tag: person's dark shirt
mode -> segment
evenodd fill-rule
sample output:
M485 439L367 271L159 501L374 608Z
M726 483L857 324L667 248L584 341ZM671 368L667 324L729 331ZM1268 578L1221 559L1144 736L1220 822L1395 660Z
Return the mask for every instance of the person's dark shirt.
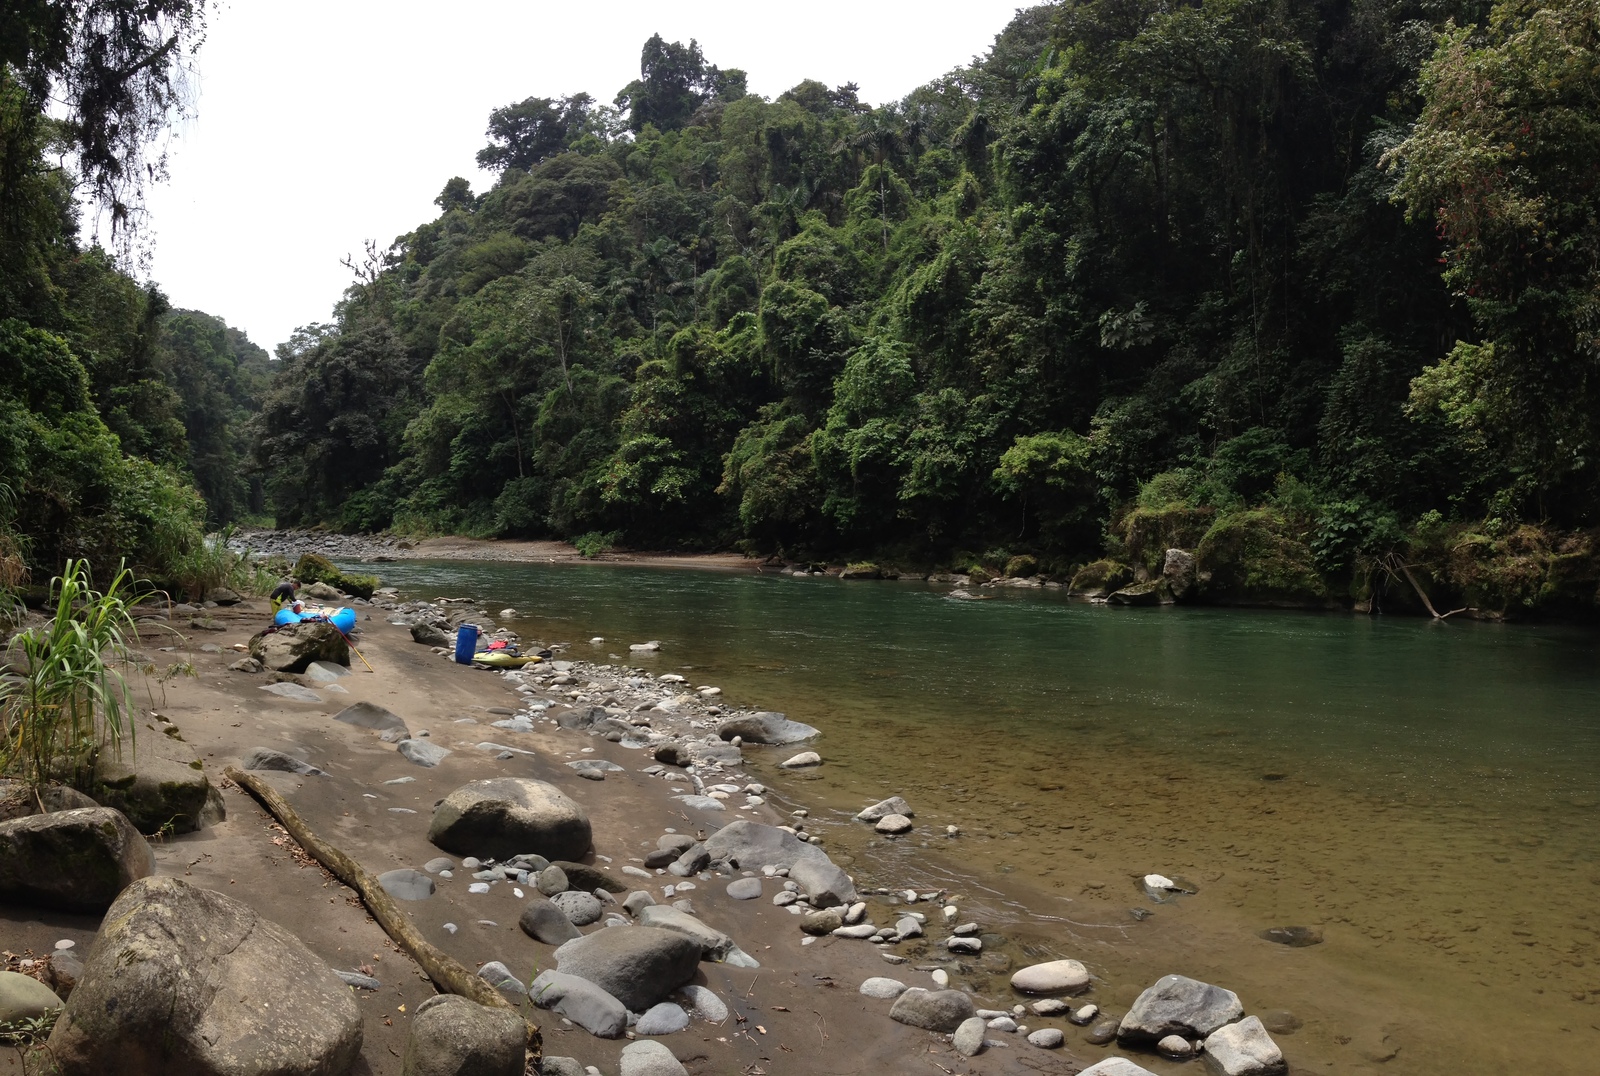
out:
M281 583L271 591L269 597L271 600L288 602L293 600L295 596L295 590L292 584L288 582Z

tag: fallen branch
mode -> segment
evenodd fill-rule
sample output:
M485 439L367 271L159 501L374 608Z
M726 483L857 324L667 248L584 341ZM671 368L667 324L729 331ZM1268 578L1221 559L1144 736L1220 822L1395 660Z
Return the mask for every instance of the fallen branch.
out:
M496 988L423 938L373 876L342 851L318 837L278 792L254 775L229 766L224 774L255 797L306 851L344 883L356 891L382 929L411 956L440 991L459 995L487 1007L517 1010ZM537 1025L528 1023L528 1047L537 1061L542 1052L542 1035Z

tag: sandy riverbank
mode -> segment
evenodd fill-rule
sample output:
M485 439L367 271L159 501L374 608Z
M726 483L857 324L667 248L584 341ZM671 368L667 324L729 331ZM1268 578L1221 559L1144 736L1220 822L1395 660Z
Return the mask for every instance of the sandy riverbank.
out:
M348 535L306 530L242 530L235 534L235 544L259 554L284 556L292 560L309 551L334 559L373 562L425 559L543 563L594 563L624 566L647 566L719 571L757 571L762 562L736 553L687 553L667 551L606 551L586 558L570 543L546 540L479 539L456 536L410 539L381 535Z
M142 644L157 667L191 661L197 676L174 678L145 702L172 722L215 780L256 746L284 750L329 772L327 778L265 773L315 830L374 872L421 865L439 854L424 838L433 803L466 781L495 776L529 776L556 784L585 807L594 823L594 863L631 885L661 893L670 876L648 882L619 874L625 864L637 867L665 830L707 835L737 816L777 824L793 820L767 805L714 812L672 799L689 788L642 772L655 763L648 753L543 722L527 734L492 728L493 707L507 712L521 704L506 678L444 661L373 607L363 607L361 651L378 671L370 674L360 664L319 702L291 702L261 691L266 677L228 670L241 644L265 622L265 605L248 603L215 613L225 631L194 634L167 650L168 638L157 634ZM962 987L962 964L924 938L892 947L909 962L891 968L872 944L829 936L805 946L795 917L771 902L773 882L759 901L734 901L723 892L729 878L698 878L690 899L705 922L726 932L762 964L754 970L703 962L696 980L716 992L733 1014L719 1025L700 1022L662 1039L693 1073L1070 1073L1103 1055L1066 1051L1036 1050L1017 1035L996 1035L1009 1043L970 1060L955 1053L945 1038L889 1021L890 1002L864 998L855 989L867 977L887 974L913 985L933 986L928 969L943 966ZM413 963L392 945L350 892L303 857L251 798L228 787L224 823L156 844L157 870L236 897L289 928L334 969L373 968L382 989L358 992L366 1042L356 1074L399 1074L410 1012L435 991ZM525 980L554 964L553 951L517 929L521 902L507 884L473 896L460 875L430 899L405 905L423 935L469 967L500 960ZM372 732L335 722L331 715L356 700L384 706L452 752L436 769L414 766ZM99 924L92 918L9 907L0 911L8 950L43 953L64 937L87 949ZM540 1012L547 1054L571 1056L614 1074L622 1041L601 1040ZM578 778L566 761L603 758L623 767L599 783ZM870 920L891 923L903 911L897 897L868 897ZM1006 1008L1022 999L1003 989L1004 997L974 998L980 1007ZM559 713L571 694L558 688L537 691ZM490 741L523 751L506 760L475 745ZM1029 1025L1070 1028L1062 1018L1028 1018ZM21 1071L15 1057L0 1057L0 1074ZM158 738L156 720L145 720L139 735ZM657 715L657 728L673 724L670 715ZM743 770L731 769L729 780L744 782ZM923 905L936 923L940 905Z

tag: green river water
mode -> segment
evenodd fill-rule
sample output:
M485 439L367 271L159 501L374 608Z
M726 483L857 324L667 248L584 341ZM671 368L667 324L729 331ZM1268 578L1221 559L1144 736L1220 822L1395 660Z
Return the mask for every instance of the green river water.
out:
M571 658L614 660L722 687L729 705L781 710L821 729L822 768L800 776L775 769L782 748L752 759L749 769L775 785L780 802L806 806L828 845L866 885L951 886L987 925L1002 929L1015 962L1074 955L1098 975L1093 998L1116 1012L1159 974L1184 972L1238 990L1249 1012L1273 1011L1296 1030L1277 1036L1296 1072L1411 1073L1600 1072L1600 635L1581 629L1196 608L1127 609L1068 602L1056 591L997 591L989 601L952 601L943 586L596 565L413 561L369 566L408 597L471 597L520 612L509 624L527 639L568 643ZM847 816L888 794L904 794L917 809L918 838L886 842ZM1180 877L1199 891L1172 904L1151 903L1136 881L1150 871ZM1281 925L1318 927L1326 941L1303 949L1272 944L1257 933ZM1003 967L967 985L1004 994ZM629 657L627 643L660 639L659 655ZM1068 1042L1084 1056L1100 1056L1073 1031Z

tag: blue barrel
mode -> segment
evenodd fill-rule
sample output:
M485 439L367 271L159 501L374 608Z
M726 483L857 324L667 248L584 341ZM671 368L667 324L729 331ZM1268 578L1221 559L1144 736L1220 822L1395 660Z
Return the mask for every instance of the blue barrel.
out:
M464 623L459 626L456 638L455 661L462 664L471 664L475 653L480 629L474 625Z

